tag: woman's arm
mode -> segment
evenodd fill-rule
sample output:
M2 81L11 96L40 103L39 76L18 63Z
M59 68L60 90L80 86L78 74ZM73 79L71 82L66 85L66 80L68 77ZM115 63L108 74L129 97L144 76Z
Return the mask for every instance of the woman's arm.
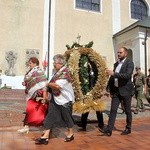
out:
M62 89L61 88L60 86L53 82L49 82L51 83L48 83L48 86L53 89L58 90Z

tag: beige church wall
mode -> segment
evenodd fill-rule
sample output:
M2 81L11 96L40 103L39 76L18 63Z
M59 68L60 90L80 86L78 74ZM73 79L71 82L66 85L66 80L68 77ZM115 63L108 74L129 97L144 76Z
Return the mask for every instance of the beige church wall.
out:
M121 15L120 13L121 19L121 29L123 29L137 21L137 20L131 18L130 8L130 4L131 0L120 0L120 4L121 10L120 11Z
M76 9L74 5L74 0L67 0L59 1L61 0L56 0L56 10L55 15L56 13L55 20L55 48L54 52L57 53L63 53L66 49L65 45L68 44L71 46L73 42L78 41L77 39L78 33L81 37L80 40L80 44L82 45L86 44L91 41L93 41L94 42L93 49L103 56L107 58L107 64L112 65L111 61L114 61L113 47L112 40L112 21L111 17L112 7L110 2L106 1L102 1L102 8L101 12L96 12L88 11L80 9Z
M0 48L0 69L2 69L2 73L3 75L8 68L8 63L6 59L5 60L6 54L6 52L13 51L16 55L16 62L14 66L14 71L16 76L24 75L27 69L25 65L26 59L26 50L39 50L39 57L40 61L42 59L43 33L43 13L44 1L42 0L38 0L38 4L36 0L6 0L1 0L0 3L0 35L1 33L0 40L1 41Z

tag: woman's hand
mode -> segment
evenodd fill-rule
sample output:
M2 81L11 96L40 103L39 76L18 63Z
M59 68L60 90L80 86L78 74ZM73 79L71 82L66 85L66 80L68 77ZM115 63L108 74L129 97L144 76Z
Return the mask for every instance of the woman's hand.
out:
M60 86L53 82L49 82L48 84L48 88L49 87L53 89L58 90L60 89Z

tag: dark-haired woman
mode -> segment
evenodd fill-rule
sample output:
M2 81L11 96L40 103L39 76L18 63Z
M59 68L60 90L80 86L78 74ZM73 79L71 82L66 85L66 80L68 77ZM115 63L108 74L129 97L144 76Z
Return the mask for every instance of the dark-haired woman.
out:
M46 88L47 80L45 75L43 71L40 69L39 64L39 60L35 57L31 57L28 62L29 67L29 71L25 74L24 81L22 84L25 86L26 102L26 110L24 122L24 126L23 128L18 130L18 133L28 133L29 131L29 126L41 126L45 117L47 113L48 104L46 103L48 98L48 93L46 92Z

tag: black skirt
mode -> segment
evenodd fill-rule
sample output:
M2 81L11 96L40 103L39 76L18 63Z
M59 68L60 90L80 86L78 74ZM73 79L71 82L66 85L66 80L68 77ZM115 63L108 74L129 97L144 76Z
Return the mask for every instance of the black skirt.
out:
M72 115L72 102L69 102L63 105L59 105L55 103L53 96L52 97L52 98L49 104L48 114L47 115L43 123L44 128L47 129L51 129L55 127L63 127L72 128L74 124L74 121Z

